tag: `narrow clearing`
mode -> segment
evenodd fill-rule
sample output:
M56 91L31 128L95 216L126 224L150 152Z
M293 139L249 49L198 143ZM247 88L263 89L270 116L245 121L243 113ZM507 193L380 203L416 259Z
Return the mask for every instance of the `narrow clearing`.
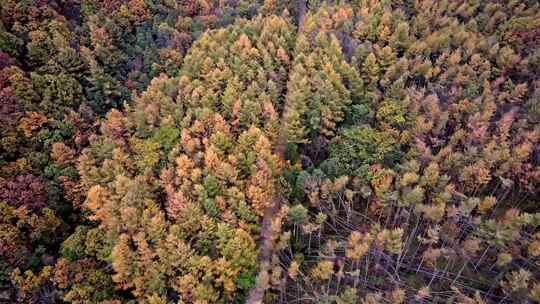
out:
M281 208L284 199L279 193L273 200L271 207L266 209L263 215L262 225L259 239L261 242L258 260L260 267L258 278L262 272L268 272L270 267L274 251L272 229L272 221ZM251 289L246 300L246 304L258 304L263 303L264 294L266 290L266 286L257 285ZM282 159L285 159L285 154L287 147L287 138L282 129L275 147L274 152L277 155ZM298 18L298 33L302 32L306 7L306 0L297 0ZM280 120L284 121L287 116L287 111L288 107L285 103L282 115Z

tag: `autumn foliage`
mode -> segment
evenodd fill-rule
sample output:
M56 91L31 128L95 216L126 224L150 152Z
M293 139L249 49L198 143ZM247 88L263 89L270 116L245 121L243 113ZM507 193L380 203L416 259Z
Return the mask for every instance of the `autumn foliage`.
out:
M0 1L0 303L150 303L363 303L540 303L540 75L540 5L534 1L431 1L358 0L354 1L165 1L135 0L95 1Z

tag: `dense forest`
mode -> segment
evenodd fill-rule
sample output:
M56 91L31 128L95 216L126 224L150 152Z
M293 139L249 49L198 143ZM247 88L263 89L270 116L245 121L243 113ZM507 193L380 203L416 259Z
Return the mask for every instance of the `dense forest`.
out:
M536 0L256 0L0 0L0 303L148 304L273 303L379 304L388 303L450 303L469 304L540 303L540 3Z

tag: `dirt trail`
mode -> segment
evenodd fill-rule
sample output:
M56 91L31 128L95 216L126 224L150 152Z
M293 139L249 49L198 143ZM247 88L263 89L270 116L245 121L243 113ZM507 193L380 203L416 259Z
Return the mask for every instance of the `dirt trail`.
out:
M263 219L259 238L261 242L260 251L258 258L258 263L260 267L259 275L264 272L269 272L273 254L274 252L273 240L272 221L283 205L284 198L279 194L272 200L272 206L266 209L263 214ZM258 284L251 289L246 300L245 304L259 304L263 303L264 294L266 290L266 286L261 286ZM281 159L285 159L285 155L287 147L287 138L283 128L281 131L274 149L274 154L278 155ZM297 0L298 18L298 34L303 30L304 18L306 10L306 0ZM286 119L288 106L285 103L281 117L281 126L284 126L284 120Z
M263 218L259 240L261 241L260 246L260 252L258 258L258 262L260 269L259 274L265 272L269 272L273 254L274 252L273 240L272 221L280 210L283 203L284 199L279 193L272 201L272 207L266 208L263 214ZM251 289L246 300L246 304L261 304L266 290L266 286L261 286L258 284ZM273 151L281 159L285 159L285 154L287 147L287 139L283 129L282 129L279 135L277 142ZM284 121L287 116L287 105L285 105L281 118L281 126L284 126Z
M273 247L271 223L274 215L278 213L281 207L283 201L281 197L278 197L274 199L272 208L267 208L264 213L261 231L260 235L261 243L260 251L258 261L260 268L259 274L265 272L269 272L273 253ZM266 290L265 286L261 286L258 284L251 289L245 303L252 304L261 304Z

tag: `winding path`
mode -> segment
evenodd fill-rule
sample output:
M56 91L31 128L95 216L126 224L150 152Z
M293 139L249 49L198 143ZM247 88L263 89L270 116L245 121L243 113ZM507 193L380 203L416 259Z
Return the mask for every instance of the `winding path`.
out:
M284 198L279 194L272 200L272 206L268 208L264 211L263 218L259 240L261 241L260 252L258 258L258 263L260 268L258 278L264 272L268 273L270 271L270 267L274 250L273 242L274 238L272 228L272 221L283 205ZM249 291L245 304L262 304L264 296L267 286L261 286L259 283ZM282 129L278 138L278 140L274 149L274 154L278 155L281 159L285 159L285 154L287 147L287 139L283 129ZM297 0L298 18L298 34L303 30L305 11L306 13L306 0ZM288 106L285 103L281 117L282 122L286 119ZM283 122L280 126L284 126Z

